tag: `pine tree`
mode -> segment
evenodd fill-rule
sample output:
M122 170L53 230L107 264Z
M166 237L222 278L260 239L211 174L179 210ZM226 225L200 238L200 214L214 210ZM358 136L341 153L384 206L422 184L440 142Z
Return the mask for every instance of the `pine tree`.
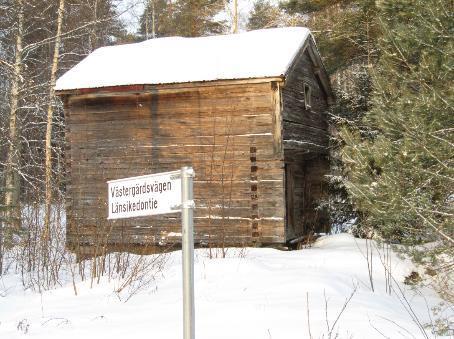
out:
M362 217L360 227L372 229L385 240L410 245L434 242L435 246L423 253L424 260L438 258L432 254L445 253L452 259L454 240L454 182L454 159L453 148L454 144L453 41L454 20L452 19L453 5L450 0L387 0L380 3L381 28L383 36L380 42L381 56L373 78L372 108L361 121L369 132L365 133L357 128L344 128L341 133L345 146L342 153L348 179L346 184L355 208Z
M180 23L181 35L192 37L219 34L223 32L224 27L222 22L214 20L214 16L225 6L222 0L180 0L180 11L179 15Z
M252 11L249 18L247 26L248 30L260 29L265 28L278 27L280 22L281 15L281 11L277 7L272 5L266 0L259 0L254 3Z
M193 37L209 35L221 33L224 28L224 23L214 20L214 16L223 8L223 0L149 0L140 19L140 28L139 32L146 39L148 30L148 38L150 38L153 25L153 16L156 37L180 36Z
M145 39L161 37L174 36L178 34L178 23L176 20L176 16L178 12L178 9L174 2L169 0L147 0L145 7L144 12L140 18L140 27L139 32L143 37Z
M281 7L291 14L298 13L307 17L305 25L310 28L315 37L323 58L324 64L329 74L333 74L348 67L353 64L366 63L368 58L373 59L377 57L377 52L374 46L379 33L376 22L377 18L375 0L310 0L304 1L292 0L282 2Z
M350 0L307 0L303 1L299 0L288 0L282 2L282 6L288 10L292 12L298 12L304 14L309 14L322 11L328 7L341 3L346 4L354 1Z

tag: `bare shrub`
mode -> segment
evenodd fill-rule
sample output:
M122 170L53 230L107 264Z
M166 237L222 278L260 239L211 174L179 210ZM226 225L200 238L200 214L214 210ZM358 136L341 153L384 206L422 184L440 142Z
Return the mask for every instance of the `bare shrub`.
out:
M118 280L119 284L115 291L120 300L124 300L126 302L139 292L150 287L157 279L164 269L169 255L165 253L160 254L145 256L134 256L127 267L123 271L120 279Z
M78 295L77 282L89 280L92 288L103 280L115 281L115 292L120 300L127 301L139 292L149 287L156 282L164 269L169 256L166 252L150 255L139 255L123 252L108 253L107 241L101 241L96 248L96 255L89 259L77 260L77 255L65 249L65 228L66 224L64 206L63 204L54 204L51 211L50 228L50 237L44 237L44 206L36 203L27 205L22 211L22 229L15 239L15 246L5 249L3 273L14 272L20 274L23 288L41 292L69 283L73 285L74 295Z

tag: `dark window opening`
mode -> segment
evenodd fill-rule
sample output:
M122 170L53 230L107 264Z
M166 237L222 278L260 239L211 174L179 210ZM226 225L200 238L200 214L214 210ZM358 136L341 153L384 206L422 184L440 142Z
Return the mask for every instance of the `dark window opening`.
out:
M311 107L311 101L312 91L311 86L305 83L303 84L304 90L304 97L305 107L308 111Z

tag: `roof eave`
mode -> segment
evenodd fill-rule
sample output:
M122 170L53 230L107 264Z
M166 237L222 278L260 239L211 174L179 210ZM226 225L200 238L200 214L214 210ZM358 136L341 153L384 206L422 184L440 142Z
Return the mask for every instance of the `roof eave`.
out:
M228 79L178 83L148 84L121 85L104 87L90 88L80 88L64 90L56 90L56 95L63 96L73 95L96 94L101 96L105 96L117 94L133 93L148 92L152 90L167 91L181 91L201 87L224 86L231 85L248 84L252 84L268 82L284 82L285 78L284 74L279 76L261 77L256 78L236 79Z

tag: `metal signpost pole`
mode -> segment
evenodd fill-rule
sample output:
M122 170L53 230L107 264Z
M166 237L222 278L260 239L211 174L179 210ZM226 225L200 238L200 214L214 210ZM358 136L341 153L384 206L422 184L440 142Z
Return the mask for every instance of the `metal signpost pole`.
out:
M184 339L195 339L195 331L194 282L194 247L193 224L193 211L195 207L193 196L193 184L194 170L190 167L183 167L178 171L173 171L113 180L108 181L108 220L172 213L181 211L182 226L183 306L183 329Z
M188 167L183 167L181 170L181 184L182 208L181 212L182 222L182 244L183 266L183 339L195 339L195 326L194 287L194 252L193 229L193 212L194 208L193 191L193 182L194 172L192 168Z

